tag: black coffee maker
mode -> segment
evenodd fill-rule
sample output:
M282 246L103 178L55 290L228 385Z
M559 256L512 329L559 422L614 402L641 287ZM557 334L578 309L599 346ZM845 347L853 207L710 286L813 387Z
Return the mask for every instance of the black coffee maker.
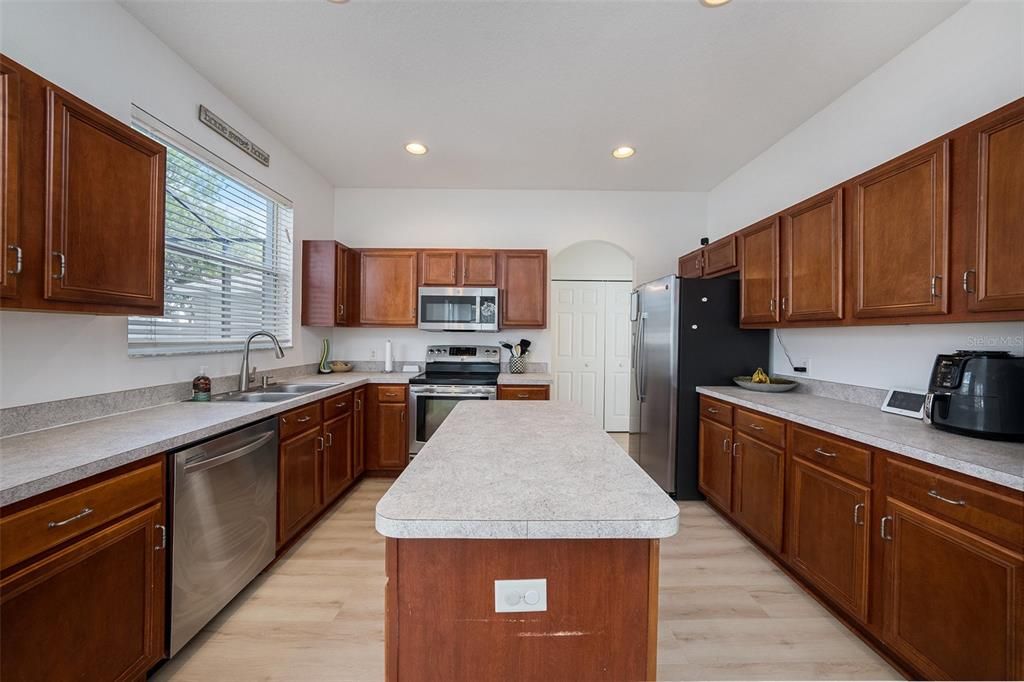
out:
M925 404L925 420L940 429L987 438L1024 441L1024 357L1014 356L1005 351L969 351L959 350L952 354L936 356Z

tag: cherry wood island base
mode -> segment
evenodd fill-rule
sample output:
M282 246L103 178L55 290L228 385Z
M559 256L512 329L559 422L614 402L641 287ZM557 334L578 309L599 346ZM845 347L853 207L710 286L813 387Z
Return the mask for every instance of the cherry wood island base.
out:
M429 539L386 539L387 580L385 618L386 676L387 682L427 680L548 680L650 680L656 678L659 544L658 539L555 539L551 540ZM496 613L494 580L547 578L547 610L543 612Z

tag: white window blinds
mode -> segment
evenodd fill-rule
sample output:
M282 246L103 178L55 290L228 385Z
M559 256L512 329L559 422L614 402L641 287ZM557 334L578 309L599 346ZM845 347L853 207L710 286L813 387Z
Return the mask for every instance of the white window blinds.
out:
M240 349L247 335L262 328L275 334L283 345L292 345L292 206L285 200L259 184L207 152L179 135L169 135L147 121L135 121L137 127L167 146L166 191L164 316L128 318L128 344L130 356L178 353L201 353ZM259 344L265 347L270 343L264 337Z

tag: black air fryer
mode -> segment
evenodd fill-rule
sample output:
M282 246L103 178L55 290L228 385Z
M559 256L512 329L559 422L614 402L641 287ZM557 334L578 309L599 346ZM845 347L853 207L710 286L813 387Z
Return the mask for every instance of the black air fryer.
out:
M1004 351L967 351L959 350L952 354L937 356L933 369L925 405L925 419L940 429L987 438L1024 441L1024 357L1014 356Z

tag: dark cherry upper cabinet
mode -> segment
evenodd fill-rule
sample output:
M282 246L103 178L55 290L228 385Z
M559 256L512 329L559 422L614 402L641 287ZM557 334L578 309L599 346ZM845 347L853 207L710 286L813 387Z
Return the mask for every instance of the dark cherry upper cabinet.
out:
M347 326L355 319L351 292L353 288L351 272L354 253L345 246L332 240L303 240L302 245L302 280L301 325L306 326Z
M862 622L868 621L869 527L871 517L871 488L836 474L794 456L790 461L790 497L788 514L786 518L788 543L787 550L792 566Z
M547 252L542 250L512 250L499 252L499 270L501 294L500 315L501 327L514 329L525 328L546 328L547 320L548 276L547 271Z
M480 250L464 250L459 252L459 285L469 287L494 287L498 285L498 260L496 251Z
M458 252L454 250L426 250L419 253L419 284L425 286L456 286L458 282Z
M887 506L882 528L885 539L885 566L884 635L886 643L912 663L929 679L1013 680L1024 678L1024 557L979 538L931 515L890 499Z
M0 130L0 191L3 203L0 211L0 296L7 298L16 298L18 294L18 283L24 266L23 251L19 238L20 221L19 198L21 121L20 68L0 58Z
M948 140L939 140L888 162L852 181L853 203L852 225L854 309L855 317L890 317L944 314L948 308L948 258L949 224Z
M779 302L784 321L835 320L843 317L843 223L842 189L835 189L814 197L782 213L781 218L781 252L782 298Z
M702 270L702 276L706 277L723 275L738 270L737 234L732 234L713 242L703 249Z
M703 263L704 251L701 249L682 256L678 260L678 276L682 278L687 278L692 279L701 278L703 274Z
M1005 311L1024 310L1024 99L1008 113L993 120L986 120L970 142L978 145L977 229L975 239L975 260L962 276L962 287L968 298L968 306L971 311Z
M360 324L373 326L417 326L417 292L418 252L413 250L380 249L376 250L363 250L360 255Z
M741 271L741 305L740 324L775 323L779 321L778 291L779 285L779 219L774 217L743 230L740 235Z
M85 303L113 304L146 308L162 307L163 293L165 182L166 147L63 91L51 86L47 91L47 129L49 145L46 194L44 294L47 299Z

